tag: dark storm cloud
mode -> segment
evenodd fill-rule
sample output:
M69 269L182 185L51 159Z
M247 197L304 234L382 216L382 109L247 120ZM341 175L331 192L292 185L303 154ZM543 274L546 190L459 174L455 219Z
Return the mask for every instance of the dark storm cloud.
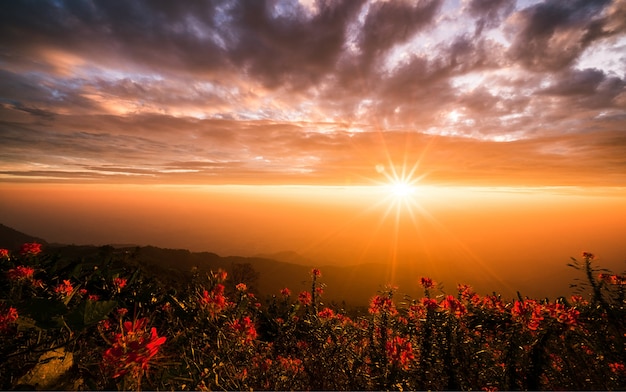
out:
M261 79L266 85L273 87L285 83L299 87L317 82L324 75L332 71L342 51L346 33L346 24L354 18L362 5L363 0L344 2L320 1L318 13L309 19L303 8L295 5L293 10L283 10L293 12L286 15L274 14L281 10L272 9L271 5L277 3L268 1L237 2L232 11L232 33L235 37L233 47L229 49L229 55L235 65L239 66Z
M376 59L380 58L382 54L396 44L405 42L421 29L432 22L442 2L441 0L427 0L411 4L406 1L384 2L378 2L371 5L361 31L359 50L361 50L365 69Z
M624 102L620 102L619 99L624 100L624 92L626 89L626 80L613 76L608 76L603 72L596 69L585 69L569 71L559 74L553 84L540 93L544 94L559 97L568 103L563 107L593 108L591 109L600 108L610 109L623 107Z
M506 17L514 10L515 0L471 0L468 5L469 14L474 17L477 18L476 25L475 35L479 36L485 28L494 28Z
M16 2L4 4L0 24L3 50L15 49L19 52L51 47L79 53L104 64L121 60L162 72L175 72L181 66L188 72L210 75L218 69L224 72L230 67L238 67L272 88L286 82L298 85L316 83L324 75L333 71L344 48L349 24L354 23L365 1L319 1L316 15L309 17L302 5L259 0L255 1L213 1L185 3L140 1L130 3L115 1L77 2L48 2L44 3ZM411 4L407 1L376 3L372 5L358 34L360 57L364 64L372 62L396 44L408 40L417 31L432 21L440 5L441 0L424 0Z
M515 16L512 28L514 32L514 43L509 53L511 57L529 69L540 71L560 70L571 65L591 43L596 40L614 35L623 31L624 23L620 25L614 25L614 15L605 16L601 14L611 5L611 0L577 0L567 1L549 0L521 11ZM624 4L617 1L616 6L620 8L622 15Z
M85 85L87 81L74 79L69 84L62 80L58 80L44 73L35 72L29 73L23 73L0 70L0 104L9 105L16 109L45 117L52 117L55 113L65 110L71 110L76 113L83 111L91 112L97 108L94 102L81 95L80 91Z
M488 112L492 113L497 110L495 103L503 101L502 97L497 97L487 93L475 91L461 93L451 84L452 77L489 70L497 69L504 60L500 54L501 49L497 44L482 39L474 40L466 36L459 36L449 43L438 45L436 49L440 55L432 59L426 56L415 56L396 69L394 73L383 81L377 95L380 99L378 116L384 116L394 113L395 107L400 109L394 116L400 124L415 123L430 124L439 117L441 111L452 110L460 104L476 109L483 107L478 115ZM491 106L483 99L488 95L492 97Z
M2 4L3 11L0 17L0 31L3 35L2 46L35 51L44 47L53 47L83 54L102 63L123 59L147 66L153 66L158 69L184 65L193 69L211 69L221 62L220 49L215 42L214 11L217 5L210 1L201 2L135 1L131 2L115 1L76 2L72 1L48 2L37 2L19 1Z

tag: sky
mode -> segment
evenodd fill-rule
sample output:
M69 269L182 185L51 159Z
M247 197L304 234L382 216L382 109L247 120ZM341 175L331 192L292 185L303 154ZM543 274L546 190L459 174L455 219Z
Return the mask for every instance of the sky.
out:
M626 230L626 156L626 0L523 1L507 0L385 0L109 1L13 1L0 4L0 222L55 241L99 243L110 241L162 245L233 254L293 250L325 260L390 260L447 257L432 264L452 259L482 260L485 275L495 262L543 241L535 252L564 262L583 251L597 251L623 270L626 248L617 234ZM402 200L379 187L399 178L418 186ZM548 227L564 241L561 247L546 239ZM587 242L579 230L580 218L586 220Z

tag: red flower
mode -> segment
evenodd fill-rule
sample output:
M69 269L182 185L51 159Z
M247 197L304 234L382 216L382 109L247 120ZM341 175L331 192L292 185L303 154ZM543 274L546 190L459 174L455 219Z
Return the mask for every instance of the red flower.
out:
M473 297L475 293L474 293L472 288L470 285L464 284L458 284L457 288L459 292L462 299L466 301Z
M428 289L433 288L435 284L433 280L431 278L427 277L421 277L420 280L421 285L425 288L423 289Z
M542 314L543 312L543 306L534 300L528 299L523 301L515 301L513 308L511 309L511 313L513 317L518 319L526 324L527 328L533 331L537 330L541 322L544 318Z
M249 316L246 316L239 320L232 321L231 327L240 337L243 343L246 344L253 342L257 337L257 332L255 327Z
M117 277L113 279L113 284L118 292L122 289L127 285L127 279Z
M392 299L387 296L383 296L377 295L370 302L370 306L368 310L370 314L376 314L386 313L392 315L398 314L395 305L392 300Z
M63 280L63 282L56 287L54 288L55 293L67 296L71 294L74 289L70 281L71 280Z
M103 330L106 331L110 330L112 328L112 324L110 320L106 319L104 320L100 320L102 321L98 322L98 327Z
M616 374L621 373L626 373L626 368L624 364L617 362L613 363L610 363L609 366L610 370L614 373Z
M30 267L22 266L17 266L16 268L12 269L9 270L7 274L8 274L9 279L14 280L32 280L33 278L34 273L34 269Z
M559 322L567 325L573 327L578 324L578 320L580 313L577 309L571 308L566 308L563 304L559 303L555 303L547 306L546 309L551 317L555 319Z
M595 255L591 253L587 252L582 252L582 257L587 260L591 260L595 259Z
M318 278L321 277L321 271L319 269L315 268L313 268L311 272L311 273L314 278Z
M286 371L291 373L296 374L304 370L301 359L286 357L278 356L277 360L282 368Z
M289 288L283 288L280 292L282 296L287 297L289 297L291 294L291 292Z
M18 314L17 309L11 307L7 308L9 309L4 310L0 307L0 333L3 333L9 331L11 324L15 322L18 318Z
M241 292L245 292L247 289L247 285L244 283L240 283L236 285L236 289Z
M329 308L325 308L318 313L318 317L322 319L330 319L334 317L334 315L335 315L333 310Z
M435 299L432 299L425 297L421 300L423 306L428 310L436 310L439 306L439 305Z
M580 295L572 295L571 297L571 301L576 304L584 305L588 305L588 301L587 301Z
M506 309L505 305L499 297L495 295L486 296L482 299L481 304L482 308L492 309L503 313ZM472 300L477 302L479 300L479 296L476 295L475 297L472 297Z
M230 305L227 299L224 295L224 291L225 287L221 284L217 284L211 291L204 290L202 295L199 299L199 303L202 308L208 312L210 317L214 318L225 309Z
M0 259L8 259L9 257L9 250L5 249L1 248L3 249L0 249Z
M424 318L426 314L424 307L418 304L413 304L409 306L408 317L414 320L418 320Z
M304 291L299 294L298 299L302 305L307 306L311 304L312 302L312 297L311 295L308 291Z
M218 269L217 273L213 273L213 275L217 281L219 283L220 283L224 282L227 278L228 275L227 272L221 269Z
M21 246L20 253L23 255L34 255L32 256L39 254L41 251L41 244L34 242L30 243L25 243Z
M112 346L103 353L103 365L113 374L113 379L130 373L138 380L149 367L150 361L156 356L162 344L166 341L166 337L159 337L156 328L151 328L149 332L146 329L148 318L143 318L133 322L127 321L123 323L123 331L114 336L114 342Z
M619 275L612 275L604 273L603 274L599 274L599 278L603 281L608 284L615 285L626 285L626 277Z
M458 317L466 313L467 313L466 307L452 295L448 295L441 303L441 307L447 310L451 313Z
M386 345L387 356L390 362L396 365L400 365L403 369L407 369L410 365L409 361L414 359L414 355L411 342L406 338L395 336L392 340L387 342Z

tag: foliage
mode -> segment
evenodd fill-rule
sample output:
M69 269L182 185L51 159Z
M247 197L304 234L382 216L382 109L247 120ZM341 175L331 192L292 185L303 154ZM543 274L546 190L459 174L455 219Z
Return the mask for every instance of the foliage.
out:
M325 305L321 271L312 269L310 289L294 295L288 287L261 302L248 287L258 277L250 266L240 267L236 276L249 276L249 282L229 281L226 271L204 273L194 269L191 280L183 287L168 286L127 260L128 255L104 248L100 261L63 260L43 254L39 244L30 243L14 254L0 248L0 389L34 388L38 385L20 385L20 377L36 364L42 353L62 347L74 354L75 363L66 378L74 380L77 389L102 390L119 389L222 390L416 390L521 389L618 390L626 388L625 352L626 315L624 298L625 276L597 272L592 254L584 253L582 261L573 260L572 267L582 270L586 280L578 296L551 301L523 298L507 302L496 294L481 296L466 285L459 285L455 295L442 292L430 278L415 279L425 292L421 298L400 297L397 288L389 286L373 297L366 316L349 317L345 309Z

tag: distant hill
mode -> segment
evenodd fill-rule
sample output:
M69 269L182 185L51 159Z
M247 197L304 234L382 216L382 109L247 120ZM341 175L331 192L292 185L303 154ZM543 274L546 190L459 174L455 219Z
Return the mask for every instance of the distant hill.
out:
M275 260L294 264L305 265L312 265L314 261L301 255L293 251L284 251L280 252L267 254L258 254L253 257L271 259Z
M193 252L183 249L169 249L152 246L140 246L119 244L102 246L84 245L48 244L45 240L26 234L0 224L0 247L17 251L24 242L38 242L46 245L46 252L62 260L79 260L93 264L97 264L106 258L115 256L133 265L141 267L145 272L158 278L162 281L188 281L191 270L195 267L202 272L215 271L220 268L229 272L230 285L236 284L238 277L245 278L245 272L248 267L248 279L251 272L259 274L253 283L255 293L260 299L273 295L279 295L280 290L287 286L295 297L302 291L310 289L311 280L310 272L313 267L321 268L323 276L320 281L326 286L323 298L327 303L345 301L350 304L365 305L371 296L375 295L384 283L385 267L381 264L366 264L347 266L319 266L294 252L283 252L262 257L222 256L209 252ZM244 275L240 274L243 266Z
M133 248L134 257L139 263L156 268L171 276L188 271L195 267L202 271L215 271L220 268L229 272L229 279L231 284L238 283L237 276L233 274L237 267L249 265L259 276L254 288L260 298L270 295L279 295L280 289L288 287L296 297L300 291L310 290L311 280L310 272L313 267L319 267L322 271L322 277L319 281L326 286L323 298L327 303L344 301L352 305L364 305L385 285L386 268L385 264L364 264L348 266L328 266L296 264L263 257L222 256L208 252L192 252L181 249L167 249L150 246ZM412 283L406 281L407 286Z
M0 248L8 249L12 251L16 251L19 250L22 244L32 242L37 242L43 245L47 245L46 241L40 238L35 237L18 231L14 229L1 224L0 225Z
M120 260L132 269L141 268L144 273L152 276L166 284L188 284L192 269L196 268L202 273L224 269L230 274L226 285L231 289L238 283L244 281L260 299L274 295L279 296L280 290L287 286L295 297L301 292L311 288L311 268L318 268L323 272L320 281L324 286L323 302L328 304L334 302L339 304L344 301L349 305L365 306L371 298L384 288L390 277L392 265L381 263L368 263L348 265L340 265L315 263L294 252L284 252L254 257L230 256L225 257L209 252L194 252L184 249L167 249L154 246L140 246L119 244L102 246L82 245L47 244L45 240L28 235L0 224L0 247L16 250L25 242L39 242L47 245L45 252L65 262L79 261L95 266L112 257ZM395 269L395 284L399 289L397 299L402 300L404 293L416 298L424 292L418 284L419 275L423 274L418 263Z

